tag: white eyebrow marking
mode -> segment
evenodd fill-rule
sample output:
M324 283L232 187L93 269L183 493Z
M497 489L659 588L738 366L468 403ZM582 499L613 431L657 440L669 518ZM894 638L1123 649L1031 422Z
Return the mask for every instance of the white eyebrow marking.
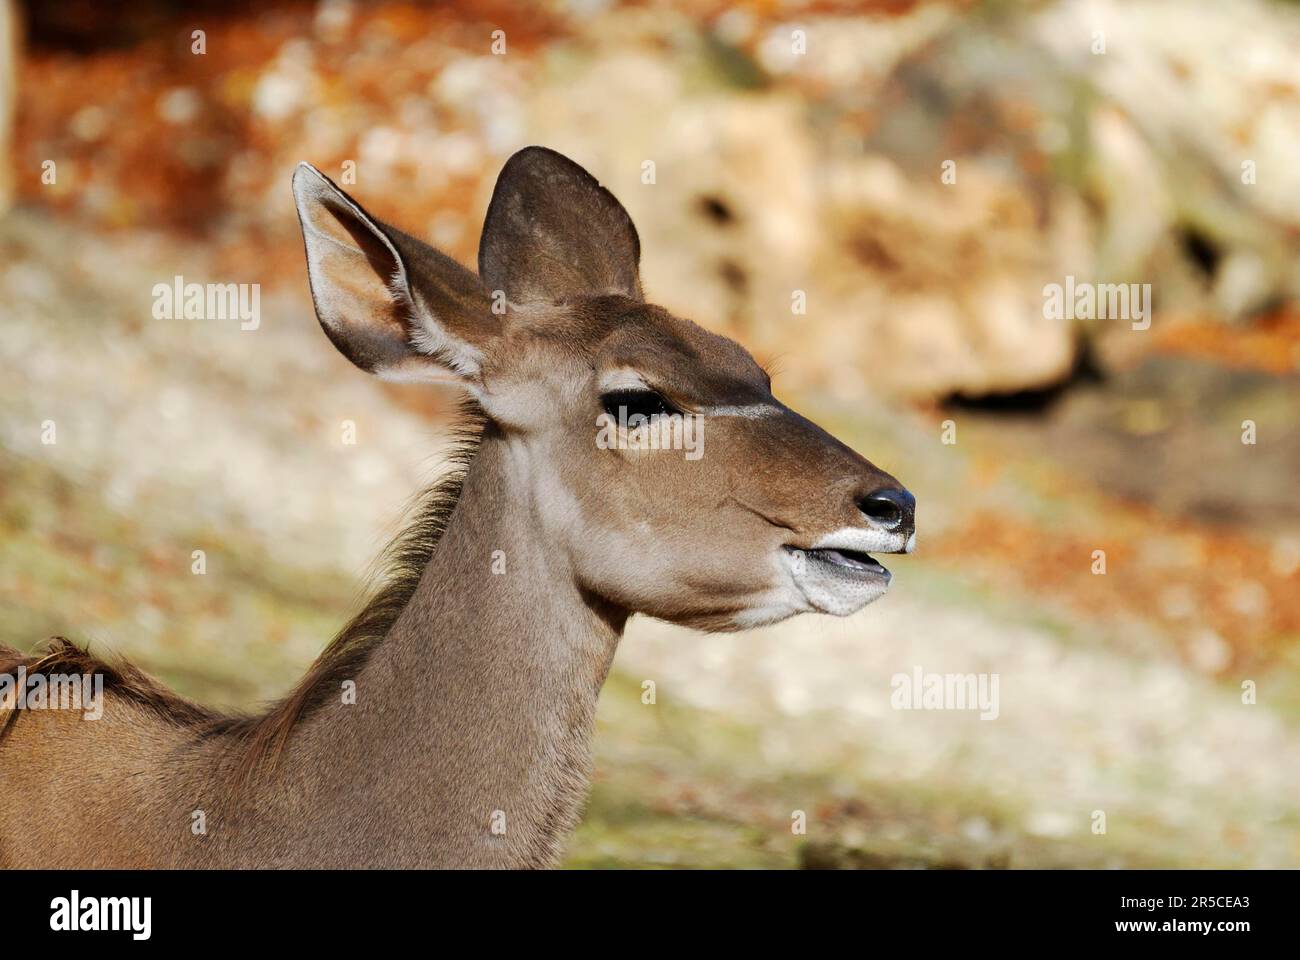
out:
M626 367L611 371L602 377L599 385L602 392L621 390L649 390L647 384L635 370Z
M706 408L704 412L709 415L725 417L736 417L748 419L756 419L775 415L780 413L780 407L771 404L761 403L741 406L718 406Z

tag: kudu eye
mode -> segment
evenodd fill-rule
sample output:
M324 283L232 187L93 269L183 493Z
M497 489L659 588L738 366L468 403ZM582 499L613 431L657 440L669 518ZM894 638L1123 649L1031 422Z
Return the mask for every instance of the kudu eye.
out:
M648 419L662 415L668 415L676 412L670 404L657 393L647 390L622 390L604 394L601 399L605 412L615 420L626 423L637 417Z

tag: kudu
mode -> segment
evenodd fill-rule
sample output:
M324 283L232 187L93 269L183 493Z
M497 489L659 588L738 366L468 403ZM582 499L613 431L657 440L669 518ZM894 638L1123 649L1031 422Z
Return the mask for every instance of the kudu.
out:
M895 480L774 398L766 372L738 345L644 301L638 275L639 239L627 212L584 169L554 151L532 146L512 156L498 179L481 238L478 276L418 240L377 221L311 165L299 165L293 180L315 310L327 336L355 366L389 380L453 381L468 390L470 426L452 475L425 494L412 525L390 548L388 575L375 595L286 698L259 716L229 716L184 700L129 665L103 663L59 638L42 658L3 651L0 672L99 672L107 678L102 720L64 711L0 712L0 866L163 867L545 866L554 864L584 802L596 701L626 622L634 612L709 631L738 631L813 610L847 616L884 593L891 575L867 553L911 551L914 500ZM651 427L694 416L708 428L703 455L694 459L644 442ZM614 417L616 443L596 441Z

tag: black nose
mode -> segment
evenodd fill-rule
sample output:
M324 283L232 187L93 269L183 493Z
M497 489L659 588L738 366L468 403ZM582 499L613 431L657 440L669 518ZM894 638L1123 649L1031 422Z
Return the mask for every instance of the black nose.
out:
M914 525L915 499L912 494L905 489L897 488L882 488L864 496L858 502L859 510L877 525L889 530L905 529L910 530Z

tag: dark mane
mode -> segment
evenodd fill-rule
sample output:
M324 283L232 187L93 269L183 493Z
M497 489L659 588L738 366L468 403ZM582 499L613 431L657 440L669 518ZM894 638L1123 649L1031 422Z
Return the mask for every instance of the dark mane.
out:
M223 716L216 711L180 696L155 679L124 660L108 661L97 657L66 638L55 636L46 641L44 651L26 655L0 644L0 674L14 675L21 668L29 675L80 674L96 674L103 677L104 691L111 691L121 698L149 710L164 720L180 725L194 725L213 722ZM6 736L22 711L13 708L0 728L0 742Z
M459 500L468 468L478 449L485 420L480 408L473 401L463 404L460 418L453 428L449 458L451 469L414 499L408 511L409 520L376 560L376 587L363 607L338 633L290 693L261 714L225 714L183 698L129 663L103 661L62 638L54 638L47 653L25 657L0 645L0 673L11 673L25 665L28 672L102 673L105 690L146 708L173 724L193 728L199 740L229 735L242 753L239 764L240 780L252 774L269 758L273 764L299 721L326 702L338 696L342 680L353 679L388 633L413 594ZM0 731L1 740L20 711L12 711Z

